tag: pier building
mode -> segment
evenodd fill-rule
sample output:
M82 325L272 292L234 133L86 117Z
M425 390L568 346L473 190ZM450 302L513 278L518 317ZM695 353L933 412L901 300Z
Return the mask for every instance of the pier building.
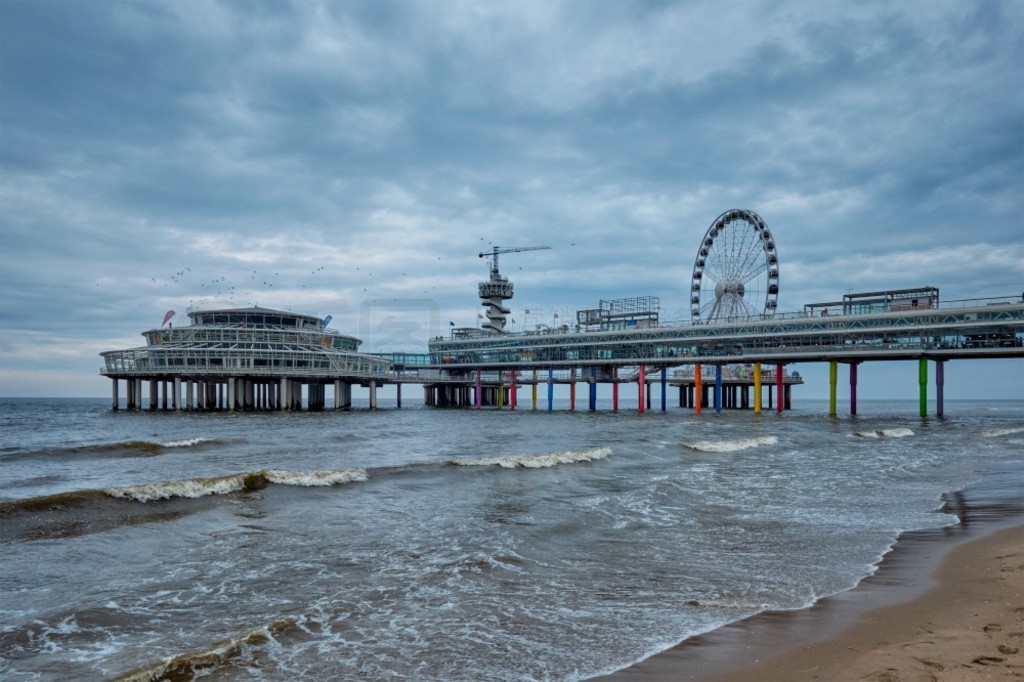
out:
M351 386L355 384L369 387L371 406L375 406L377 385L394 377L393 363L382 356L359 353L360 339L329 329L324 318L256 307L252 308L188 311L191 324L183 327L163 327L142 332L146 346L100 353L105 363L100 373L112 379L112 401L115 411L119 406L119 384L124 381L127 409L143 409L143 382L148 382L148 409L262 409L301 409L303 387L309 409L324 409L327 385L334 385L335 408L343 409L351 406Z

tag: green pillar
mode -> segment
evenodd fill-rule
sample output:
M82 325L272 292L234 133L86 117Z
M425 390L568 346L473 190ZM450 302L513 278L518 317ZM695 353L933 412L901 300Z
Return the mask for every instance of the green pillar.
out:
M830 361L829 370L829 415L834 417L837 413L836 403L837 401L837 387L838 365L837 361Z
M920 395L919 404L920 416L923 417L927 416L927 393L928 371L928 362L926 358L919 359L919 387Z

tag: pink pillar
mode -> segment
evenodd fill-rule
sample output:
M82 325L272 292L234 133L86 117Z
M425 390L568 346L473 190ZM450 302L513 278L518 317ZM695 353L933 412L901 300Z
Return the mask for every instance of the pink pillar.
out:
M619 385L617 381L617 367L612 367L612 395L613 411L616 412L618 411L618 401Z
M576 391L575 378L576 372L575 368L570 370L570 411L575 411L575 401Z
M776 364L776 406L777 412L781 414L784 408L784 392L783 381L784 373L782 364Z

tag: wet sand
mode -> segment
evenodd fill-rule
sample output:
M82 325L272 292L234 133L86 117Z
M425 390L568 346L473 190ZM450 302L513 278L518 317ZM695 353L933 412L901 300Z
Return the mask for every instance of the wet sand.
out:
M1010 527L997 523L973 530L961 527L905 534L875 573L853 590L828 598L805 610L761 614L688 641L622 671L598 679L613 682L657 682L684 680L707 682L773 681L798 682L803 680L891 682L1001 680L1024 680L1024 528L1018 516Z

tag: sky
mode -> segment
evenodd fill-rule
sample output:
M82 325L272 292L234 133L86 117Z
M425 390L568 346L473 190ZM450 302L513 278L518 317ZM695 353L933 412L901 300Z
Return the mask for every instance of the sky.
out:
M479 253L492 247L550 246L501 257L502 272L514 282L513 330L568 317L605 299L657 295L663 320L687 320L694 259L706 231L720 213L737 207L758 212L775 235L780 267L779 312L878 289L937 286L944 300L1020 295L1024 282L1024 1L823 2L819 0L607 1L388 1L0 0L0 396L110 396L99 352L143 345L141 331L159 327L168 309L183 326L189 309L260 306L333 317L332 328L361 337L365 352L426 351L426 339L478 321L477 285L489 272ZM946 396L1024 398L1024 360L948 363ZM916 397L916 368L862 368L859 397ZM828 368L800 366L818 398Z

